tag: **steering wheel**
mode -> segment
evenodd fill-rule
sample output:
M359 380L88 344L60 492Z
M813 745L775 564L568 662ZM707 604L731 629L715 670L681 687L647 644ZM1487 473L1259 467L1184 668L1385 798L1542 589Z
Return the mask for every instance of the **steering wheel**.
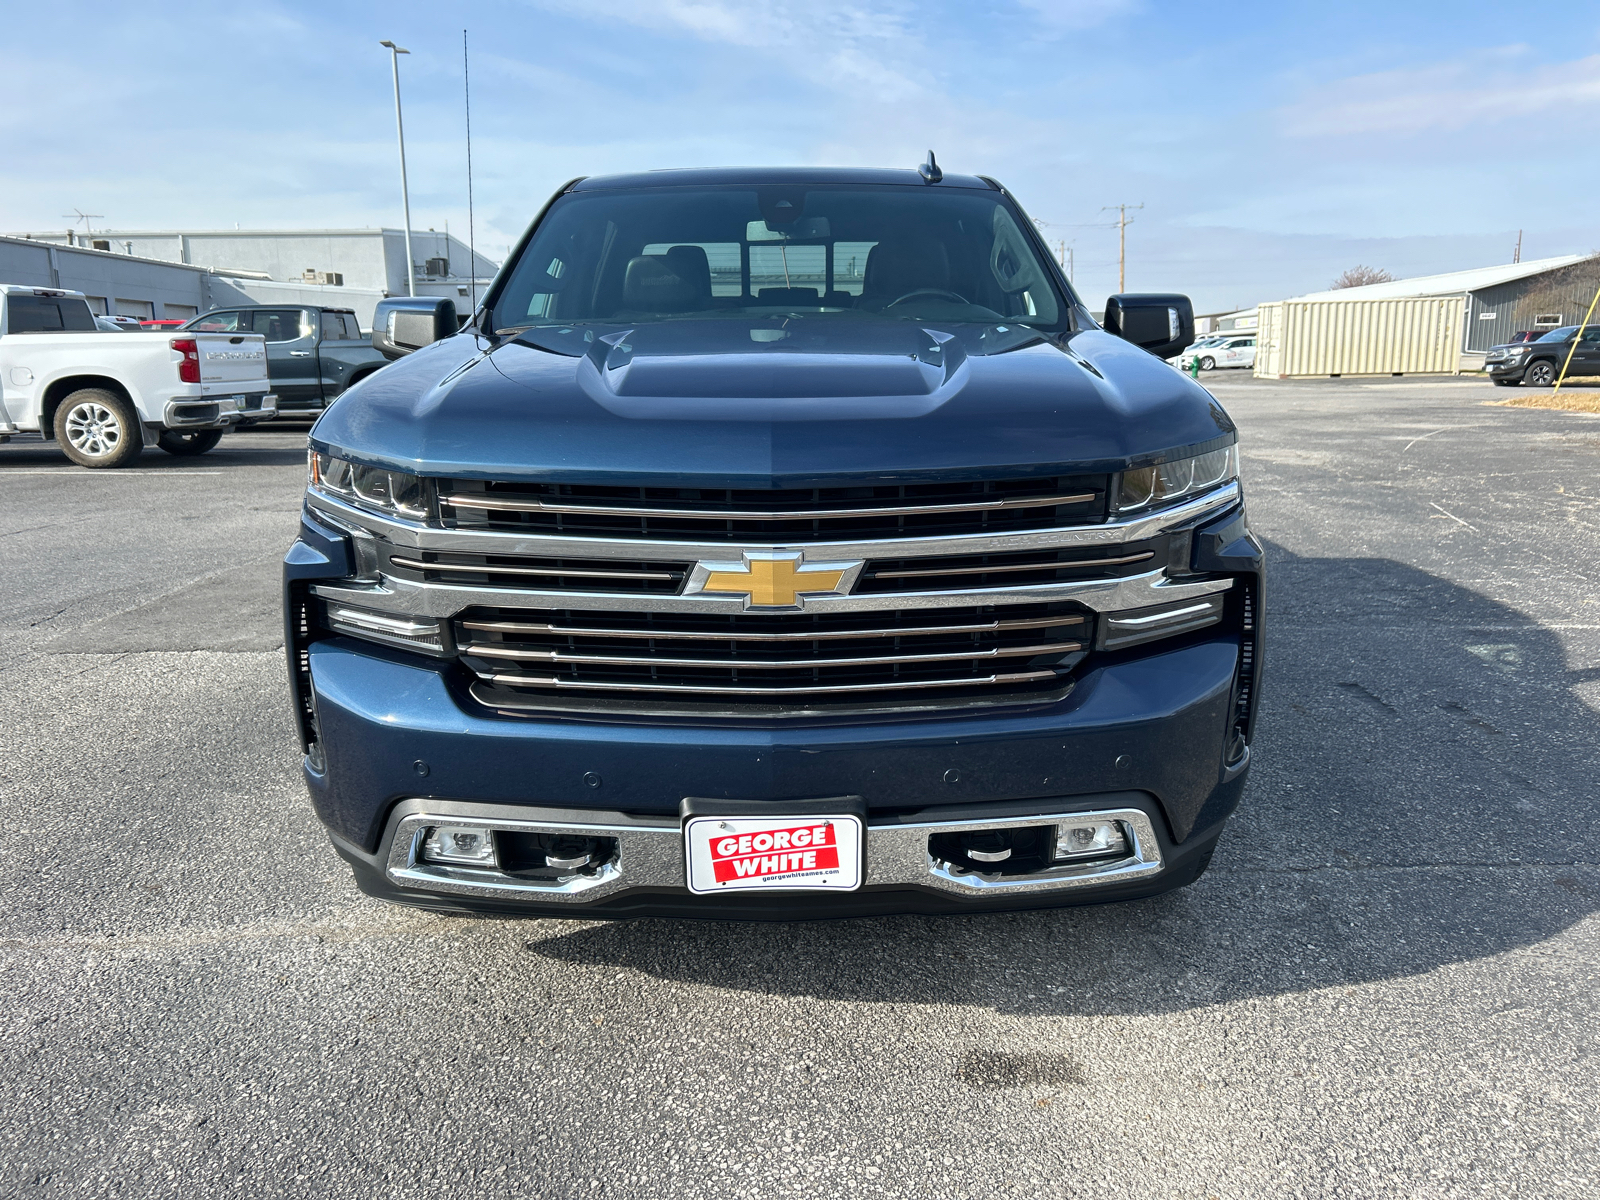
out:
M884 308L892 308L912 299L923 296L930 296L946 298L966 306L972 303L959 294L947 289L929 288L921 288L909 292L890 302Z

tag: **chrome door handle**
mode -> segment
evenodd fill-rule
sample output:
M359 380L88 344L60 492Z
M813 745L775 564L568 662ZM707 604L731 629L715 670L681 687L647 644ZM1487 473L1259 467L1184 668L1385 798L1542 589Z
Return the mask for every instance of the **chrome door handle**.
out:
M290 351L289 354L296 357L307 357L311 356L312 352L308 351Z

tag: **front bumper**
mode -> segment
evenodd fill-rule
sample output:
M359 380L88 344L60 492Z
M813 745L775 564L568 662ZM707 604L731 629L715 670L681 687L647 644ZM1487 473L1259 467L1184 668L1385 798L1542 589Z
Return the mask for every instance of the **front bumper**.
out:
M274 418L278 412L278 397L271 393L257 395L249 394L213 397L180 398L168 402L163 412L163 426L169 429L208 429L260 423Z
M1187 883L1242 791L1249 758L1224 765L1239 659L1238 639L1220 636L1088 672L1065 698L1036 708L914 720L808 724L801 728L504 718L475 712L441 668L342 637L314 643L307 650L323 762L304 770L316 809L366 890L393 900L431 907L571 915L845 915L861 912L954 912L1093 902L1150 894ZM842 795L862 796L869 824L868 873L861 893L728 898L690 896L683 875L678 813L686 795L747 802L757 815L765 802ZM558 896L416 869L414 832L440 819L628 828L629 842L617 884ZM1131 870L1069 874L994 886L929 873L928 827L966 821L1038 825L1054 814L1105 810L1136 810L1143 852Z
M1215 830L1177 846L1159 829L1160 819L1149 796L1130 791L1049 803L947 807L871 818L867 827L862 888L849 893L739 893L710 897L691 894L685 887L684 837L679 822L608 811L535 809L412 799L397 805L377 852L370 854L334 838L364 891L388 901L437 910L584 917L668 916L725 919L814 919L899 913L943 914L1011 910L1136 898L1183 886L1203 870L1215 841ZM1117 857L1053 867L1028 874L979 873L946 861L932 850L930 839L939 835L1028 828L1059 821L1091 819L1116 819L1129 834L1128 852ZM418 851L427 828L440 823L516 833L535 832L614 838L616 855L598 868L543 880L494 869L443 866L422 861Z

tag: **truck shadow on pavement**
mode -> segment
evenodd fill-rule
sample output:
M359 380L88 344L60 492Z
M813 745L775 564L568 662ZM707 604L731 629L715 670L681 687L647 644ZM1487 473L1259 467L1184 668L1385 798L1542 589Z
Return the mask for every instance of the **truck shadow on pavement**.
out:
M1142 902L994 915L889 918L778 925L675 921L618 922L572 930L552 921L526 947L534 959L628 969L687 984L843 1001L975 1005L1022 1014L1131 1014L1180 1010L1246 998L1342 987L1410 976L1540 943L1600 908L1600 812L1594 708L1574 689L1600 679L1600 666L1572 667L1560 631L1443 579L1389 559L1302 558L1270 546L1266 697L1250 786L1207 875L1192 887ZM1567 633L1594 660L1595 632Z
M219 470L241 466L266 467L289 467L301 465L307 460L304 445L288 446L268 443L252 430L229 433L215 449L198 456L174 456L150 444L124 468L137 472L166 471ZM86 477L115 477L119 472L85 469L72 462L56 443L30 439L0 446L0 479L8 470L50 468L83 472ZM297 429L271 431L275 433L302 433Z

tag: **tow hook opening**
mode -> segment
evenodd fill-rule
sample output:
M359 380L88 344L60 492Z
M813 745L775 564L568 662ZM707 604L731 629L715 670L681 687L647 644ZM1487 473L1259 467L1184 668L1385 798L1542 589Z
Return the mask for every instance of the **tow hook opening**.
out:
M582 876L591 876L618 858L617 838L575 834L501 831L495 834L500 871L526 879L560 881Z
M1080 821L1059 824L932 834L929 839L929 856L959 872L1004 877L1034 875L1060 867L1122 858L1131 854L1130 834L1123 821L1087 818Z

